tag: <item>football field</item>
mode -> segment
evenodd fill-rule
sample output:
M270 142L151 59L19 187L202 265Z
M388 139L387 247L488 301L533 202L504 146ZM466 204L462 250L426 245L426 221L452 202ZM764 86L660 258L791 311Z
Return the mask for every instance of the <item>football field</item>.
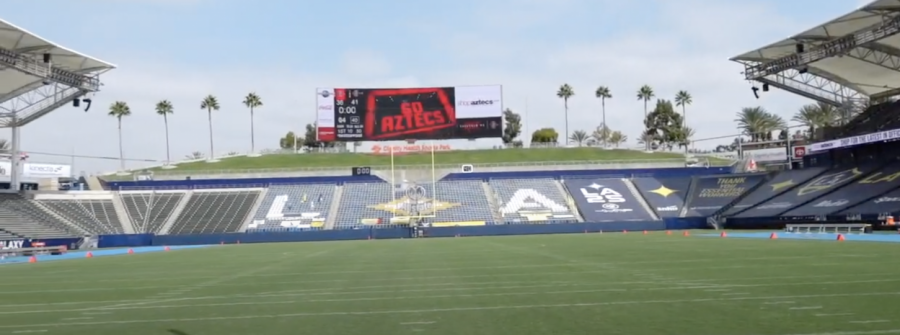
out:
M887 243L688 237L659 233L591 234L231 245L154 253L0 266L0 334L184 335L309 334L323 335L466 334L681 334L704 335L795 334L840 335L900 334L900 244Z

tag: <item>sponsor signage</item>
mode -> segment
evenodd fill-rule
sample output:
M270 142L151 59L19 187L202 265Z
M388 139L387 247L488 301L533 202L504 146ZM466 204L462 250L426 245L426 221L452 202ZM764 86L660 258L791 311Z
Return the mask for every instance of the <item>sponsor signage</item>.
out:
M792 216L813 215L818 215L822 213L808 212L803 208L807 208L811 211L815 211L815 207L809 206L798 208L786 213L784 208L767 207L774 203L782 203L800 204L811 201L823 196L823 193L829 191L837 189L855 180L861 176L872 170L869 168L853 168L845 170L833 170L811 179L805 183L780 195L769 201L736 216L739 217L766 217L777 216L783 214ZM847 196L842 194L827 195L828 196L843 197L831 200L838 201Z
M0 250L7 250L18 249L23 247L25 241L23 240L10 240L6 241L0 241Z
M795 160L802 160L802 158L806 155L807 149L806 151L806 146L794 146L792 149L792 159Z
M376 145L371 146L371 153L378 155L388 155L392 152L396 155L400 154L419 153L424 153L434 151L448 151L453 150L452 146L447 144L433 145Z
M568 180L564 182L575 200L576 204L587 222L649 220L652 218L647 211L640 207L638 200L632 195L627 186L621 179L600 179L596 180Z
M853 146L900 139L900 129L894 129L856 136L815 143L808 146L809 152L817 152L826 150Z
M502 87L498 85L482 86L410 88L391 89L383 88L317 88L317 132L320 141L377 141L419 139L468 139L500 137L502 133Z
M769 162L782 162L788 160L787 148L784 147L780 148L772 148L752 150L745 150L743 153L745 159L752 159L758 163Z
M835 207L839 207L844 206L849 204L849 201L845 199L842 199L838 200L824 200L819 202L812 206L820 208L824 207L828 208Z
M889 203L900 202L900 197L881 197L873 201L877 204L884 203Z
M22 177L28 179L57 178L72 177L71 165L48 164L40 163L21 163L22 169ZM7 161L0 161L0 179L8 180L12 172L11 163Z
M518 189L501 208L501 213L504 217L507 215L518 215L530 222L535 221L564 220L570 220L575 218L567 206L560 204L534 189Z

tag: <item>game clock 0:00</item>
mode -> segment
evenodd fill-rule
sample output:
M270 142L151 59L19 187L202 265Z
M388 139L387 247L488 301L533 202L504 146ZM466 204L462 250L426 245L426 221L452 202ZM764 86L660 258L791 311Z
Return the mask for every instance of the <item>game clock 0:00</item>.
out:
M352 170L352 176L370 176L371 174L371 168L369 167L353 167Z

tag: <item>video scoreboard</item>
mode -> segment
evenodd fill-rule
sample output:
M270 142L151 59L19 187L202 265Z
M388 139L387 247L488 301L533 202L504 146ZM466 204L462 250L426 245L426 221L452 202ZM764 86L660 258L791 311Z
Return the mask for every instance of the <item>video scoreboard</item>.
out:
M379 141L417 139L468 139L502 137L502 86L475 86L389 89L355 88L317 88L317 137L319 141Z

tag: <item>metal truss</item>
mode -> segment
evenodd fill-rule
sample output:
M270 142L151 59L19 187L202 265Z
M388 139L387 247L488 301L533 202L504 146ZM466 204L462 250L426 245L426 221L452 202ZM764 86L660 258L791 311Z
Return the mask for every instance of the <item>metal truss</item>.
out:
M855 106L864 106L868 100L867 96L855 89L848 83L843 83L808 72L801 73L800 71L793 69L789 69L782 72L768 75L763 77L753 79L753 80L776 87L789 92L838 107ZM747 63L748 68L754 65Z
M818 45L805 52L789 55L773 60L759 63L746 69L745 74L746 79L754 80L776 74L789 69L798 69L827 58L844 55L854 49L877 41L896 34L900 32L900 15L889 19L886 15L883 23L869 29L852 34L836 38Z
M0 103L0 127L21 127L56 109L69 103L73 100L90 92L82 88L76 87L72 87L57 83L45 85L18 95Z
M98 78L50 66L47 64L40 62L29 56L5 49L0 48L0 66L16 70L29 75L34 76L49 82L54 82L76 87L88 91L99 91L100 82ZM85 72L97 71L101 69L84 69Z

